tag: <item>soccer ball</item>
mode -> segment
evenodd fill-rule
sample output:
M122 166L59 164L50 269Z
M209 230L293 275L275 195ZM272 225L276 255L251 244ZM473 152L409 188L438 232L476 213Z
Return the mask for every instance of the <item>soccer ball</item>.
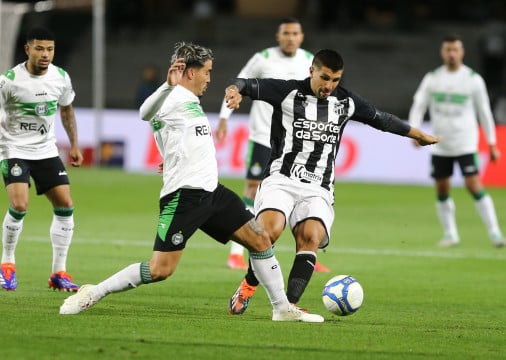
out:
M343 316L350 315L356 312L362 304L364 295L362 286L360 284L356 279L348 275L338 275L331 278L324 286L322 294L322 299L327 310L336 315Z

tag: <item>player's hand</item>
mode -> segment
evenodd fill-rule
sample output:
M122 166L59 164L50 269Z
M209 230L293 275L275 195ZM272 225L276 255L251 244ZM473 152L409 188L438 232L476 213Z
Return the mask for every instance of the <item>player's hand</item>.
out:
M427 134L420 130L416 128L412 127L408 133L407 136L415 140L418 145L421 146L431 145L439 142L441 138Z
M501 155L501 153L499 149L498 149L496 145L491 145L490 148L490 160L495 163L496 162L500 159Z
M426 134L422 132L420 137L416 138L417 143L421 146L431 145L439 142L441 138Z
M223 118L221 118L220 117L219 122L216 132L217 139L219 143L223 143L227 134L227 119Z
M82 154L79 149L80 148L74 147L76 148L71 148L69 154L70 158L70 162L71 166L76 167L80 167L82 164L84 159Z
M157 173L159 174L163 174L163 162L160 162L157 166Z
M420 147L421 146L416 139L413 139L412 141L415 147Z
M239 92L237 86L233 85L231 85L225 89L225 100L228 108L233 109L238 109L241 101L242 101L242 96Z
M179 58L175 60L175 61L170 67L168 71L167 78L167 83L171 86L175 86L179 83L183 76L184 71L186 67L186 65L183 58Z

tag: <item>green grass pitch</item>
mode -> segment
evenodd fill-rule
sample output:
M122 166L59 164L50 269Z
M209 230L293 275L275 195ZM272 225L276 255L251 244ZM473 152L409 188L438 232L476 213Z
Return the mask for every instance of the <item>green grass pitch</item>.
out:
M506 249L493 249L472 200L462 187L453 190L462 245L458 248L440 249L435 246L442 233L435 214L433 189L429 187L337 183L335 207L336 214L329 247L318 255L321 262L332 269L332 274L315 273L299 305L326 316L324 324L276 323L271 321L271 308L263 288L258 291L244 316L230 316L227 312L228 301L245 273L225 268L229 246L222 246L199 232L191 239L175 274L165 281L107 297L90 310L75 316L59 316L59 306L69 294L50 291L46 282L51 269L51 249L48 237L51 211L48 201L31 191L31 202L16 254L18 289L13 292L0 291L0 359L277 359L504 359L506 355ZM95 283L132 263L150 259L155 231L161 180L158 175L130 174L115 169L69 169L75 206L75 233L68 260L68 270L78 284ZM321 300L321 288L332 275L351 274L361 282L365 295L363 307L353 316L339 317L326 312ZM274 248L286 279L293 259L294 242L286 231ZM488 189L494 200L499 218L506 232L506 189ZM242 193L242 179L222 181L238 193ZM6 211L7 201L3 190L0 200Z

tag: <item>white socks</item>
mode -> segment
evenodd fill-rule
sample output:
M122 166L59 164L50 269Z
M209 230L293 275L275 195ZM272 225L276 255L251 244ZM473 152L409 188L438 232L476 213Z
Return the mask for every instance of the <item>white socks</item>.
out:
M475 206L481 218L487 229L488 234L492 239L502 234L499 227L493 200L487 193L479 200L475 200ZM436 204L437 213L441 224L443 228L445 238L453 239L458 241L459 237L456 224L455 215L455 205L452 198L449 198L445 201L437 201Z
M488 232L491 237L495 235L495 236L501 234L498 224L496 213L493 201L491 197L487 194L479 200L475 201L476 208L480 216L486 227Z
M250 259L253 271L260 283L265 289L272 305L274 311L284 312L288 311L289 305L288 299L287 299L284 287L284 280L279 263L273 253L271 247L272 256L265 258L260 258L254 253L250 253Z
M15 263L15 250L22 230L23 224L23 219L18 220L13 217L8 211L4 218L2 232L2 239L3 249L1 263Z
M453 240L459 242L459 237L456 224L455 215L455 206L454 202L452 198L448 198L447 200L443 201L436 201L436 207L439 220L443 228L445 238Z
M74 222L73 215L65 216L53 215L53 219L50 228L50 235L53 251L52 273L66 270L66 266L67 256L74 230Z
M141 273L141 263L135 263L126 267L103 281L96 285L94 292L100 299L111 293L123 291L135 288L142 284Z

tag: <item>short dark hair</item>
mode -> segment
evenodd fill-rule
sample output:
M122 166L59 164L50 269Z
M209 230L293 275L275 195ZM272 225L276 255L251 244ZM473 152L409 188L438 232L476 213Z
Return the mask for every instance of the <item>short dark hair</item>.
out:
M315 67L321 68L323 66L330 68L333 72L343 69L344 65L343 59L337 51L329 49L322 49L317 52L314 56L312 64Z
M296 23L301 25L300 21L297 18L293 17L285 17L280 20L278 25L286 24L291 23Z
M49 30L45 28L41 27L36 27L29 30L26 35L26 42L28 43L33 41L34 40L47 40L54 41L55 39L54 34Z
M449 42L462 41L462 37L458 34L448 34L444 36L442 41L445 42Z

